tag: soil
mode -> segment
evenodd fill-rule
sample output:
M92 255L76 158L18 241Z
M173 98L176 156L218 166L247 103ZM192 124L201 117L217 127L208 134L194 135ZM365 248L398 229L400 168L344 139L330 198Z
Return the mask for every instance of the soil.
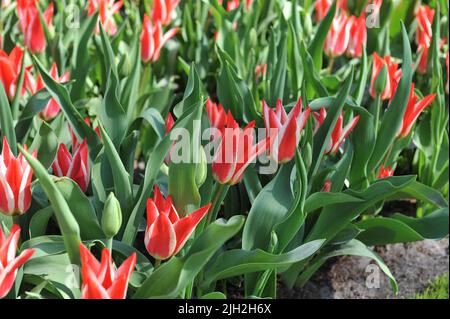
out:
M399 289L398 295L394 295L388 279L380 270L378 284L371 288L367 287L366 280L370 277L375 280L378 267L370 258L348 256L336 258L323 266L303 288L288 291L281 286L278 293L279 298L318 299L349 299L353 298L368 299L411 298L414 294L422 292L429 284L431 280L449 270L449 240L447 238L439 241L427 240L419 242L406 244L395 244L379 247L375 247L375 251L382 257L397 281Z

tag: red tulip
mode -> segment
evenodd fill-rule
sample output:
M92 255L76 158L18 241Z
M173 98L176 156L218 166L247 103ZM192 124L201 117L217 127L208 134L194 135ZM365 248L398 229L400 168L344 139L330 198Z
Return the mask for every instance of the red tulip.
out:
M242 130L234 119L230 111L227 118L227 126L221 140L216 154L213 160L212 167L213 176L219 183L233 185L239 183L243 176L245 169L259 156L267 150L268 142L267 144L268 138L253 146L253 129L255 124L254 121L250 123Z
M19 25L21 30L24 35L24 42L28 49L33 53L41 53L45 51L46 41L44 30L39 17L39 12L37 8L38 0L17 0L17 12L19 20ZM53 15L53 3L50 3L48 7L43 14L44 21L48 27L51 26Z
M394 169L393 169L390 167L384 167L383 164L380 168L378 176L378 179L380 179L392 176L394 175Z
M86 139L84 139L81 144L75 147L74 142L72 146L72 151L73 155L69 152L65 144L60 144L58 150L56 158L52 166L54 174L59 177L68 177L75 181L79 186L83 192L86 192L89 184L90 178L89 168L88 149Z
M418 98L414 91L414 84L411 85L411 90L409 99L405 113L403 117L402 124L398 134L398 139L409 135L411 129L416 120L423 110L427 107L433 103L436 94L431 94L423 98L422 100L418 101Z
M48 121L56 117L60 111L60 107L58 103L57 103L55 99L51 98L43 110L39 114L40 117L45 120ZM28 71L25 75L25 80L29 89L32 94L34 94L44 88L45 86L40 75L38 77L37 82ZM68 71L61 76L58 75L58 69L56 63L53 63L49 73L52 78L58 82L63 83L68 81L70 76Z
M331 138L325 150L325 154L336 154L342 144L353 129L356 125L359 119L359 115L351 119L345 127L343 127L343 116L344 115L340 114L337 121L332 133ZM326 111L323 107L318 114L318 112L314 112L313 115L317 122L316 127L316 131L320 125L322 125L326 116Z
M111 257L111 252L106 248L103 249L100 264L97 260L85 246L81 242L80 247L80 254L82 265L82 299L125 299L128 287L128 283L136 264L136 253L134 253L124 261L120 267L116 270Z
M321 21L326 15L333 2L333 0L317 0L315 4L316 18L317 21ZM337 0L337 8L345 12L348 11L347 6L347 0Z
M226 10L229 12L237 9L240 5L240 0L229 0L227 3L227 5ZM248 10L251 5L253 1L254 0L246 0L245 5L246 10ZM223 4L223 0L218 0L218 2L221 6Z
M154 62L158 60L160 56L160 52L165 43L171 38L176 35L179 29L177 28L173 28L168 31L164 34L163 33L161 22L157 20L154 25L148 16L145 13L142 27L141 40L141 58L145 63L150 62Z
M422 55L418 67L418 72L425 73L427 70L427 61L428 51L431 44L432 34L432 26L435 10L426 5L421 5L418 9L416 16L417 24L416 37L417 49L418 53L422 51Z
M0 211L9 216L20 215L24 214L29 209L31 202L31 192L30 185L33 174L32 170L27 161L24 159L21 153L17 158L13 156L6 138L4 136L2 153L0 156ZM37 154L35 150L32 154L35 158ZM26 145L23 146L26 150Z
M0 80L2 83L6 94L9 100L11 100L14 98L16 91L17 83L22 63L23 54L23 50L16 46L10 53L9 56L7 53L0 49Z
M334 57L342 55L346 51L349 44L350 38L350 33L353 23L353 19L349 17L342 13L338 14L340 15L334 17L332 24L326 38L324 48L325 53L330 57Z
M179 4L180 0L154 0L153 5L152 15L153 21L160 21L162 26L166 26L166 25L170 24L173 12Z
M8 237L3 233L1 225L0 226L0 299L6 296L13 286L18 269L31 258L35 251L34 249L26 249L17 257L15 257L20 236L20 228L18 225L14 224L11 229L10 233Z
M150 255L156 259L163 260L170 258L178 253L192 234L198 224L207 213L211 205L209 204L199 209L180 219L176 210L173 204L171 196L169 196L165 199L156 184L154 190L154 199L150 198L147 202L147 225L145 235L145 246Z
M209 120L211 127L216 129L218 130L223 134L225 128L227 123L227 115L223 107L220 103L214 103L209 98L206 102L206 110Z
M365 46L367 42L366 16L363 14L359 18L353 17L351 19L350 40L348 45L347 52L351 57L361 57L362 53L363 45Z
M89 0L88 12L88 16L92 16L99 9L99 19L102 26L107 33L111 35L115 35L117 31L117 27L116 23L114 19L114 15L119 12L124 2L120 1L115 2L115 0ZM98 24L94 32L98 33L99 29Z
M387 68L387 75L386 82L384 90L381 94L381 100L391 99L396 91L399 82L401 77L401 69L398 68L398 63L393 62L390 56L386 56L382 59L375 51L373 55L373 60L372 73L370 87L369 92L372 97L376 98L377 94L375 90L375 84L379 74L385 64Z
M324 183L323 187L321 191L324 192L330 192L332 186L332 182L330 180L326 180Z
M260 64L255 67L255 78L258 79L261 75L261 77L265 75L267 70L267 64Z
M311 110L307 107L302 113L302 101L300 98L288 115L285 110L280 99L278 99L276 105L276 110L274 110L267 105L265 101L263 101L263 114L267 136L270 136L270 145L269 150L273 158L279 163L285 163L289 161L294 157L296 149L300 141L300 137L302 130L305 125Z

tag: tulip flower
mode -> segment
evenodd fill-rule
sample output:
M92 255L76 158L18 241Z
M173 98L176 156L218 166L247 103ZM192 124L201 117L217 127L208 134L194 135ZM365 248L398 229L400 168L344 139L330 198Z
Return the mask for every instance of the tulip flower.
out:
M41 53L45 51L46 41L44 30L39 16L39 12L37 6L40 0L17 0L17 11L20 29L24 36L24 43L31 53ZM43 14L43 18L46 25L50 28L52 21L54 8L53 3L50 3L48 7Z
M1 212L9 216L22 215L29 209L31 202L31 192L30 185L33 174L32 169L21 153L16 159L11 151L8 142L4 136L2 153L0 156L0 212ZM35 150L32 154L35 158L37 154ZM24 148L27 149L25 144Z
M9 100L11 100L14 98L16 91L17 83L22 63L23 54L23 50L16 46L10 53L9 56L7 53L0 49L0 80L2 83L6 94Z
M227 6L226 8L227 12L229 12L237 9L240 5L240 0L230 0L227 2ZM246 10L248 10L250 7L253 1L254 0L246 0L245 5ZM218 0L218 2L221 6L223 4L223 0Z
M80 254L82 266L82 299L125 299L128 287L128 283L136 264L136 253L134 253L124 261L120 267L116 269L113 263L110 250L106 248L103 249L100 264L97 260L85 246L81 242L80 247Z
M352 57L356 57L358 58L362 56L363 45L365 46L367 42L366 16L363 13L359 18L353 17L351 19L350 39L348 44L347 53Z
M75 143L73 143L72 148L73 155L69 152L65 144L60 144L58 150L56 158L52 165L53 171L56 176L61 177L65 176L70 178L76 182L79 186L83 192L86 192L89 184L90 178L89 168L88 149L86 139L84 139L81 144L80 144L75 147Z
M339 116L335 126L332 133L331 138L325 150L325 154L336 154L342 144L353 129L356 125L359 120L359 115L351 119L345 127L343 127L343 117L342 112ZM319 126L323 124L326 116L326 111L323 107L318 114L318 112L314 112L313 115L317 122L316 127L316 131Z
M182 218L180 218L174 206L170 195L165 199L156 184L154 187L154 197L147 200L147 225L145 233L145 245L148 252L151 256L158 260L165 260L175 255L180 251L195 229L198 224L208 212L211 205L209 204L193 212Z
M324 46L324 50L326 54L330 57L334 57L342 55L346 51L349 44L350 38L350 33L353 23L353 19L349 17L342 13L341 12L338 16L334 17L329 31L326 38Z
M54 118L59 114L60 110L60 106L55 99L51 98L47 104L44 108L39 114L40 117L46 121L49 121ZM33 95L34 94L44 88L45 86L42 79L39 74L38 78L36 82L29 72L25 75L27 86L30 90ZM69 79L69 72L66 72L61 76L58 75L58 69L56 63L53 63L49 73L52 78L58 82L61 83L67 82Z
M255 67L255 77L257 80L260 76L262 77L266 74L267 68L267 64L260 64Z
M220 132L223 134L225 128L227 123L227 116L226 112L223 107L220 103L214 103L209 98L206 102L206 110L209 120L211 127L221 131Z
M266 129L266 133L270 138L270 144L269 151L273 159L279 163L285 163L289 161L294 157L296 149L299 143L302 130L305 125L311 110L307 107L302 113L302 101L300 98L288 115L285 110L280 99L278 99L276 105L276 110L274 110L267 105L265 101L263 101L263 115Z
M31 258L35 251L34 249L26 249L17 257L15 257L20 236L20 228L18 225L14 224L11 229L10 233L8 237L3 233L1 225L0 226L0 299L6 296L13 286L18 269Z
M381 57L374 51L373 58L372 73L369 92L372 97L375 98L377 97L376 86L376 82L381 71L384 66L386 66L387 70L385 85L384 89L381 93L381 99L384 100L392 98L396 90L401 77L401 69L398 68L398 63L393 62L390 56Z
M229 112L227 118L227 126L221 140L216 154L213 159L212 168L213 176L219 183L233 185L239 183L243 176L245 169L259 156L267 150L269 138L263 140L258 143L259 144L253 145L254 136L253 135L254 121L251 122L242 130L235 121L231 112Z
M324 192L329 192L331 191L332 183L330 180L326 180L324 183L323 187L321 191Z
M390 167L384 167L383 164L380 168L378 175L378 179L380 179L392 176L394 175L394 169L393 169Z
M117 30L117 26L114 19L114 15L119 12L124 2L120 1L115 2L115 0L89 0L88 11L88 16L92 16L99 9L99 19L102 26L105 31L112 36L116 34ZM99 33L99 28L98 24L94 32Z
M431 94L423 98L422 100L418 101L418 98L414 91L414 84L411 84L411 90L409 100L404 114L401 127L397 136L398 138L402 138L407 136L410 132L413 125L418 117L425 108L432 104L436 95L437 94Z
M179 4L180 0L154 0L153 5L152 15L153 21L160 21L162 26L166 26L166 25L170 24L173 12Z
M428 51L431 44L432 36L432 26L435 10L426 5L420 5L416 14L417 28L416 33L417 53L422 52L421 58L418 67L418 72L425 73L427 69L427 65Z
M333 0L317 0L315 4L316 18L317 21L321 21L326 15L333 2ZM344 12L348 11L347 6L347 0L337 0L337 8L343 11Z
M163 33L161 22L157 20L154 24L146 14L144 14L141 37L141 56L142 60L146 63L151 62L155 62L159 59L161 50L165 43L174 36L175 36L179 29L177 28L173 28L168 31L164 34Z

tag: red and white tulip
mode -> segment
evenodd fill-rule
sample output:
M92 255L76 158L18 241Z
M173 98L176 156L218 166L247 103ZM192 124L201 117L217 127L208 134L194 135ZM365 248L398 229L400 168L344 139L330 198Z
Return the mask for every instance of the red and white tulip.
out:
M3 232L1 224L0 227L0 299L5 297L12 288L19 268L31 258L35 251L34 249L25 249L20 255L16 257L17 248L20 237L20 227L15 224L11 228L9 236L6 236Z
M211 205L206 205L182 218L180 218L174 206L170 195L165 199L156 184L154 190L154 197L147 200L147 225L145 233L145 245L149 254L156 259L161 260L167 259L175 255L180 251L195 229L198 224L208 212Z
M160 56L160 52L165 43L174 36L175 36L179 29L177 28L172 28L163 35L162 25L159 20L153 21L145 14L144 15L141 37L141 56L142 60L146 63L151 62L156 62Z
M1 212L9 216L22 215L28 210L31 204L31 192L30 185L33 174L32 170L27 161L24 159L22 154L20 154L15 158L11 151L8 142L4 136L2 153L0 156L0 212ZM35 150L32 154L35 158L37 154ZM26 150L26 145L24 147Z
M88 16L92 16L99 9L99 20L102 25L103 29L109 34L113 36L117 31L117 27L116 23L114 19L114 15L119 12L123 4L123 1L107 0L89 0L88 11ZM99 33L99 27L97 26L94 32Z
M164 26L170 24L174 11L178 5L180 1L181 0L154 0L153 4L152 15L153 21L160 21L163 27Z
M126 297L129 280L136 265L136 253L134 253L124 261L118 269L114 266L110 251L106 248L103 249L100 263L83 244L80 244L80 254L82 265L82 299L125 299Z
M394 62L390 56L381 57L374 51L373 58L372 73L369 91L370 95L374 98L376 98L377 94L375 87L376 82L379 75L383 67L386 66L387 70L385 85L384 89L381 93L381 99L384 100L391 99L395 93L399 83L401 76L401 70L398 66L398 63Z

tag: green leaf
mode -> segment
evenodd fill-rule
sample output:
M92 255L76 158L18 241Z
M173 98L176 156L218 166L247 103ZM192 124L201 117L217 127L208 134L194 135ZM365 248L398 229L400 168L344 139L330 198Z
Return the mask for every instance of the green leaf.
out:
M187 84L184 93L182 101L175 106L173 111L176 117L179 118L184 114L187 114L191 112L193 108L197 105L198 101L202 100L205 95L203 85L201 81L196 68L194 64L192 64L190 70Z
M5 136L10 146L12 153L17 155L16 138L11 110L4 88L2 80L0 82L0 126L2 137Z
M49 221L53 215L53 210L50 205L47 207L42 209L36 212L35 212L31 218L29 226L29 234L30 238L32 238L40 236L45 235L45 234L48 224Z
M76 183L72 180L66 177L64 177L55 179L55 184L57 188L67 202L79 226L80 230L81 238L85 240L89 239L104 238L105 236L101 228L95 211L88 197L84 194Z
M73 264L79 264L79 245L81 241L80 236L80 228L69 207L64 197L53 182L52 179L40 162L32 156L20 146L18 146L20 151L31 166L36 177L39 181L49 200L52 205L58 224L64 239L64 243L70 260Z
M51 128L45 121L41 121L39 129L30 148L30 152L31 151L37 150L37 157L44 167L48 168L53 162L55 158L59 144L58 143L58 139L56 135Z
M309 46L308 50L311 54L314 63L314 67L318 70L322 70L322 62L323 50L326 37L330 29L331 25L336 13L336 1L333 1L333 3L330 7L324 19L320 23L316 33L314 37Z
M136 292L133 296L134 299L153 298L173 298L179 296L185 288L197 275L220 247L229 239L239 232L244 223L244 216L234 216L228 221L220 219L209 225L201 235L195 239L186 256L181 258L174 257L154 271Z
M368 172L372 171L376 169L382 161L395 139L402 122L403 116L405 112L409 99L413 74L413 70L410 66L412 65L411 49L407 32L403 23L402 22L403 38L403 66L401 79L393 99L383 116L379 131L376 140L375 146L370 160L368 166Z
M78 138L82 139L86 138L91 154L96 147L100 142L96 132L86 123L81 115L72 103L69 93L65 87L54 80L43 67L41 63L33 56L33 61L35 66L38 70L47 89L60 106L62 111L73 129Z
M215 281L248 273L284 267L303 260L313 255L321 246L324 240L317 240L300 246L284 254L271 254L260 249L256 249L250 251L238 249L227 251L217 256L211 266L205 271L205 282L201 285L206 288Z

